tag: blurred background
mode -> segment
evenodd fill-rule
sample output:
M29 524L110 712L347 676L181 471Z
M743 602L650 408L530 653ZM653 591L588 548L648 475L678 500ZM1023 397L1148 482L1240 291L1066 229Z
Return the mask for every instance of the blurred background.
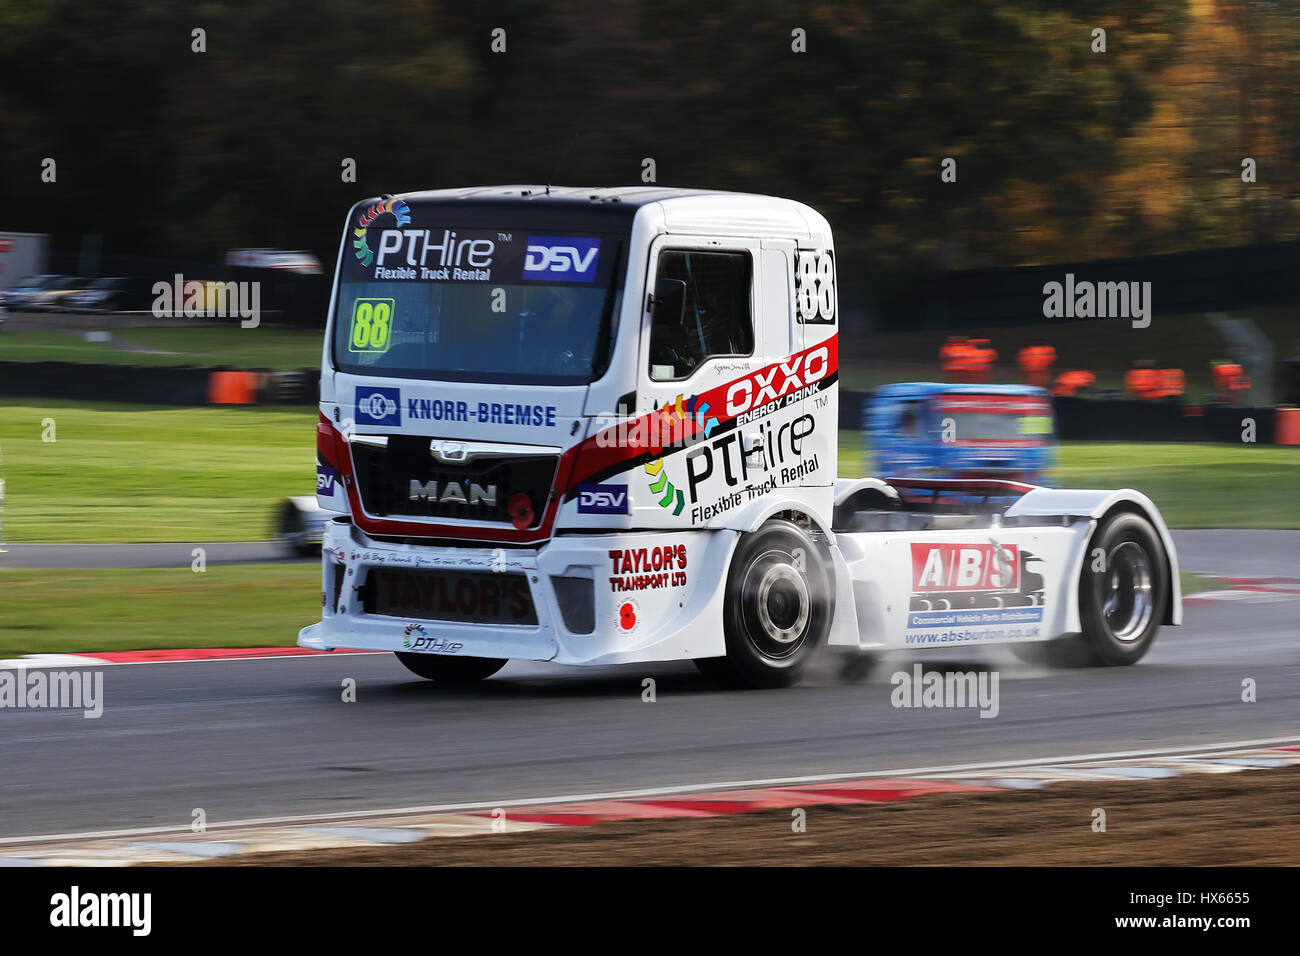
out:
M378 193L488 183L624 184L655 183L768 193L798 199L825 213L836 233L841 322L841 473L873 468L867 408L880 385L918 381L1033 384L1054 393L1055 483L1147 490L1176 526L1300 527L1300 504L1275 490L1295 478L1300 372L1300 11L1271 0L1153 0L1147 3L912 0L906 3L637 0L508 0L490 5L407 0L288 0L267 4L0 1L0 396L0 437L10 478L0 541L250 541L276 537L275 501L310 492L312 420L329 283L348 207ZM152 316L150 286L179 272L187 278L262 282L262 323ZM1066 278L1151 282L1152 324L1137 329L1124 319L1044 319L1043 285ZM287 620L248 633L291 640ZM57 419L57 444L31 423Z
M330 270L347 207L361 197L424 187L503 182L614 184L640 181L648 157L659 183L770 193L803 200L827 214L837 234L847 359L879 356L870 331L1001 328L1040 321L1042 275L1003 272L1009 267L1184 254L1146 267L1142 278L1157 280L1156 314L1185 315L1202 351L1092 356L1086 344L1061 357L1118 386L1132 361L1177 362L1204 391L1221 338L1198 313L1242 306L1290 306L1300 287L1293 265L1300 218L1300 123L1294 94L1300 69L1300 17L1293 5L1262 0L1155 0L1149 3L916 0L906 4L734 2L506 2L484 5L386 0L289 0L272 5L0 2L0 230L50 236L48 270L77 278L130 272L169 275L178 263L226 264L232 249L303 251ZM943 335L894 342L892 360L932 364ZM1276 351L1294 353L1289 311L1260 318ZM293 321L320 323L319 298L277 295ZM939 177L944 158L956 160L955 182ZM56 162L56 182L41 180L46 158ZM1008 365L1022 337L1000 343ZM343 160L355 160L355 181L343 182ZM1254 182L1242 182L1245 158L1255 161ZM0 272L0 288L20 277Z
M0 0L0 668L31 655L93 655L104 661L169 660L172 666L112 669L109 721L24 710L1 745L0 838L108 827L189 827L196 807L216 821L637 788L917 766L1272 739L1297 727L1296 601L1300 586L1300 5L1293 0L498 0L273 0L267 3L143 0ZM324 602L313 480L323 326L347 212L361 198L423 189L490 184L634 185L642 182L789 196L823 212L834 230L839 311L839 475L1006 476L1070 488L1135 488L1156 502L1174 537L1189 616L1141 668L1008 672L1005 721L891 707L885 677L854 687L827 674L782 695L723 695L688 667L663 665L664 706L644 708L642 665L560 674L551 665L515 662L483 691L428 690L388 654L180 664L191 657L285 657ZM1140 802L1119 791L975 813L884 831L879 817L845 818L842 841L818 819L805 846L853 848L867 831L893 862L1068 862L1295 863L1294 777L1268 778L1250 804L1231 803L1220 759L1200 794L1143 778ZM1045 285L1068 278L1149 286L1150 319L1045 317ZM164 313L153 288L177 275L206 283L258 283L261 320ZM1106 840L1077 809L1141 803ZM960 441L944 440L942 421L964 415ZM596 839L622 862L652 858ZM761 841L752 830L735 839L748 858ZM943 665L987 667L974 650ZM788 815L770 831L791 847ZM660 838L691 855L700 842Z

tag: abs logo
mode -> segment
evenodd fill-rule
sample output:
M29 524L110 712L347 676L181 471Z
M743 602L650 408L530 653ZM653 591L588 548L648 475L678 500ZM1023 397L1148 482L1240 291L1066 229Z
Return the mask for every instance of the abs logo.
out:
M986 544L926 543L911 543L912 571L912 588L914 593L965 591L1014 591L1020 588L1020 560L1017 545Z
M400 390L396 388L365 386L357 386L356 391L356 422L360 424L381 425L401 425Z
M579 486L577 511L581 514L628 515L628 493L626 485L616 484L584 484Z
M601 239L597 238L532 236L528 241L521 277L527 280L557 280L575 282L594 282Z

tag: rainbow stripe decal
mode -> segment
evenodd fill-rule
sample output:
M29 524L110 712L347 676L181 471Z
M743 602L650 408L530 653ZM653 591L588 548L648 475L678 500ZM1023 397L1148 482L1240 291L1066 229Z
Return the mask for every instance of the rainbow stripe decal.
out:
M409 208L404 201L395 199L370 205L359 217L357 226L354 230L354 237L353 245L356 256L363 266L370 266L374 258L374 254L368 244L366 237L367 228L379 217L387 214L393 216L398 227L409 225L411 221Z

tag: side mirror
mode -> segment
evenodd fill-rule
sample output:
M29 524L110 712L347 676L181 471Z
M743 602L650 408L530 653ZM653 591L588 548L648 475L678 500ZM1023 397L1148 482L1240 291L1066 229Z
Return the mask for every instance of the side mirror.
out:
M685 308L686 283L680 279L658 278L654 287L652 310L652 328L676 328L681 326Z

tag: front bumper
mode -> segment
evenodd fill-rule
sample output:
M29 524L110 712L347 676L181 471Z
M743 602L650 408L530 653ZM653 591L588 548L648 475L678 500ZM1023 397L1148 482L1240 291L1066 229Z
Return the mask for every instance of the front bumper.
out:
M344 518L326 522L322 545L322 620L299 631L298 645L317 650L349 648L594 665L690 659L725 655L722 611L728 562L739 534L728 531L653 532L559 536L533 549L413 545L371 539ZM365 613L359 594L372 568L447 570L465 573L488 572L525 575L536 614L537 624L489 624ZM654 550L682 547L685 563L659 574L622 573ZM569 603L561 609L561 591ZM591 583L573 587L574 580Z

